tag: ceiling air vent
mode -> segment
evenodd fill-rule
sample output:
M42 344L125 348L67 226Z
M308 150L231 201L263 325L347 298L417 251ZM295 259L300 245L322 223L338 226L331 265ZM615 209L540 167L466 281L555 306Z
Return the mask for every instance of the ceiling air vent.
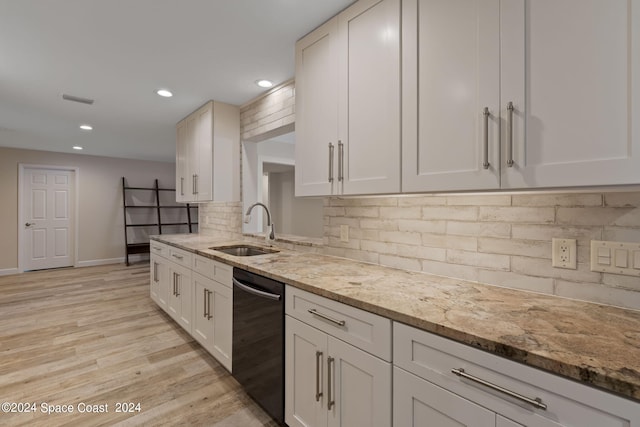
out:
M62 94L62 98L65 100L81 103L91 105L95 102L94 101L93 99L84 98L66 94Z

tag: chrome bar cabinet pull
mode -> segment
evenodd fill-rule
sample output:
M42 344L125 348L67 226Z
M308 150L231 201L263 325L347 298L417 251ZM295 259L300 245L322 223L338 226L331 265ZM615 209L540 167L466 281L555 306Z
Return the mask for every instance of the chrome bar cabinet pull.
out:
M321 377L321 372L320 372L322 360L323 352L319 351L316 351L316 402L320 402L320 397L324 396L323 395L322 391L320 389Z
M154 261L153 274L153 278L154 282L158 283L157 275L158 277L157 271L158 273L158 263Z
M207 307L207 320L211 320L212 319L211 308L211 298L212 292L207 290L207 295L206 299Z
M514 106L512 102L508 102L507 107L507 148L506 146L507 154L507 166L512 168L514 164L513 153L513 118Z
M308 309L308 312L311 314L319 317L329 321L339 326L345 326L346 322L343 320L338 320L319 312L315 309Z
M499 392L543 410L547 410L547 405L543 403L541 399L537 397L533 399L507 389L482 379L466 373L464 369L455 369L455 368L450 371L454 374L460 377L464 378L482 385Z
M203 289L204 298L203 299L203 316L204 318L208 318L207 305L208 290L207 289Z
M182 260L183 258L184 257L179 255L173 254L172 255L173 257L177 259Z
M332 370L331 368L334 363L334 358L329 356L327 360L328 360L327 364L328 370L328 398L327 409L330 411L335 404L334 395L332 387L333 387Z
M184 195L184 177L182 177L180 178L181 182L180 187L181 188L180 192L183 197Z
M339 182L343 182L344 178L344 145L339 139L338 144L338 180Z
M333 167L334 159L333 161L334 153L334 147L331 141L328 145L329 149L329 168L328 181L332 184L334 180L333 173Z
M483 111L484 126L483 143L483 163L482 165L485 170L489 168L490 166L488 155L489 145L489 119L490 113L488 107L485 107Z

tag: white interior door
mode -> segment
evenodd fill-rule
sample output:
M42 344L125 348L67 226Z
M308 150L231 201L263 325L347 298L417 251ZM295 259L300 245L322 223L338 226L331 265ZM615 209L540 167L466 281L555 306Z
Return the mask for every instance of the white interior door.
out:
M24 229L23 238L24 258L24 270L34 270L72 266L74 262L74 196L74 170L58 170L25 168L23 174L23 197L22 222Z

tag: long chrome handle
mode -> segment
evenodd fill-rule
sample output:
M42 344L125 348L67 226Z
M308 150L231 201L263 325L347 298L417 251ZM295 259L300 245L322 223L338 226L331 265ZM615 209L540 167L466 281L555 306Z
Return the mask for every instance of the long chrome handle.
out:
M339 326L345 326L346 322L346 321L342 320L338 320L331 317L320 312L319 312L315 309L308 309L308 312L311 314L319 317L329 321Z
M514 106L512 102L508 102L507 107L507 148L506 146L507 154L507 166L512 168L514 164L513 153L513 118Z
M340 141L338 141L338 181L341 182L344 180L344 144Z
M180 186L181 190L180 190L182 197L184 194L184 177L182 177L180 178L181 182Z
M206 300L207 302L207 320L211 320L212 319L211 308L211 298L212 292L210 291L206 291L208 292Z
M173 295L176 296L177 296L177 273L174 272L172 278L173 276Z
M320 367L321 367L323 352L319 351L316 351L316 401L319 402L321 397L324 395L320 389L321 377Z
M183 260L183 256L178 255L174 254L172 254L172 257L177 258L175 259Z
M466 373L463 368L457 369L453 368L451 372L456 375L469 380L480 384L499 392L524 402L543 410L547 410L547 405L543 403L541 399L537 397L533 399L507 389L482 379Z
M490 165L489 160L489 156L488 152L489 148L489 119L490 113L488 107L484 107L483 112L484 123L483 144L483 163L482 165L484 169L488 169Z
M35 223L26 222L25 225L27 227L29 227L35 225Z
M197 174L195 174L195 194L198 194L199 192L199 175Z
M195 187L196 183L195 185L195 174L193 174L192 177L192 195L195 195L196 194Z
M329 151L329 169L328 180L331 184L334 180L333 173L333 167L334 159L333 161L334 155L334 147L332 143L328 143Z
M157 275L157 268L158 266L157 262L154 261L153 272L153 281L157 283L158 282Z
M155 251L159 251L163 248L156 246L152 246L152 250L153 248Z
M180 296L180 282L178 273L174 273L175 280L176 286L176 297Z
M274 300L278 301L281 299L281 295L271 293L263 291L257 289L247 285L239 281L235 278L231 278L234 285L248 293L265 298Z
M328 360L327 364L328 372L328 398L327 409L330 411L335 404L334 397L333 389L332 389L334 381L332 379L332 370L331 368L334 363L334 358L329 356L327 360Z
M203 289L203 295L204 293L203 302L203 316L204 318L208 318L207 305L207 301L208 291L207 289Z

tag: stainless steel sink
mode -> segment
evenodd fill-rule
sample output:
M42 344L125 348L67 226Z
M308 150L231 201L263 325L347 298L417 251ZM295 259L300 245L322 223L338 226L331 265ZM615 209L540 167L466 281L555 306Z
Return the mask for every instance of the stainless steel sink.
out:
M230 245L232 246L211 247L210 249L228 254L234 256L244 257L247 256L252 256L270 254L279 252L278 250L249 245Z

